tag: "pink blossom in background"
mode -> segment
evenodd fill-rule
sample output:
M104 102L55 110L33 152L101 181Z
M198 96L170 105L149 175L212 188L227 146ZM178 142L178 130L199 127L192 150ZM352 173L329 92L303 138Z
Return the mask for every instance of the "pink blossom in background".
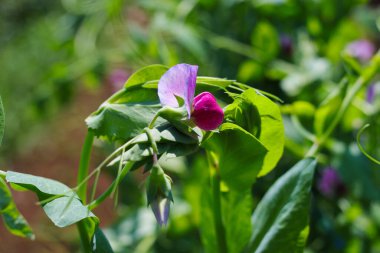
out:
M114 68L108 77L109 82L111 86L113 92L117 91L121 89L128 78L129 78L130 74L126 71L123 69L115 69Z
M362 40L358 40L354 41L347 45L346 49L349 54L363 62L365 62L371 59L371 58L374 54L376 49L374 45L371 41L364 39L360 39Z

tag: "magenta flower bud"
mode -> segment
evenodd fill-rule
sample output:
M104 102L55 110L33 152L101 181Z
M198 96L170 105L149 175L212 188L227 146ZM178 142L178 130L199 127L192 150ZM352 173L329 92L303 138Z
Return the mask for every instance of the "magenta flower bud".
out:
M219 127L219 126L223 121L224 117L224 113L222 109L218 104L215 98L211 93L207 92L203 92L194 98L193 107L192 118L196 125L200 128L204 130L213 130Z

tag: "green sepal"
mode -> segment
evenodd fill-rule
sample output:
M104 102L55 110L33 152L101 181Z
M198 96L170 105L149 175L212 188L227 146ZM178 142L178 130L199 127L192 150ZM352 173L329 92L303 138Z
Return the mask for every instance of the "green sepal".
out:
M164 173L163 169L160 167L158 163L155 163L152 167L147 183L147 201L149 206L155 199L160 198L166 198L174 202L171 190L171 187L172 181L170 177Z

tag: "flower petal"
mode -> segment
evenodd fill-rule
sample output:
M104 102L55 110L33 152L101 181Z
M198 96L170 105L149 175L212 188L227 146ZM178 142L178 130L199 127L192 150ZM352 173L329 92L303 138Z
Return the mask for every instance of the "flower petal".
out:
M156 219L160 226L165 225L167 224L170 211L170 200L166 198L161 198L159 197L151 203L151 207Z
M160 79L158 85L158 94L160 101L163 106L177 107L179 106L177 101L176 96L181 97L184 101L189 117L190 118L195 89L198 66L186 64L178 64L169 69Z

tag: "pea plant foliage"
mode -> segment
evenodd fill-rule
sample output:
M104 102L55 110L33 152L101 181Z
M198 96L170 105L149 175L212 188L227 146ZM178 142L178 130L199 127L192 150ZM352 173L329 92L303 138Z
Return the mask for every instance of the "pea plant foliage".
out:
M52 179L17 172L12 170L2 170L0 180L0 213L7 228L13 234L31 239L35 237L31 228L17 208L11 194L10 187L17 191L31 191L35 193L43 210L55 226L62 228L76 224L83 252L113 252L111 245L99 227L101 219L92 212L106 199L117 195L120 183L127 174L139 169L148 175L144 182L146 193L146 202L156 219L159 229L170 225L170 211L176 208L176 200L171 188L176 183L162 165L163 160L200 153L208 162L204 169L207 176L199 201L201 205L199 229L205 252L290 252L302 252L308 235L310 193L316 161L312 156L301 160L281 176L270 188L253 211L251 186L274 169L282 155L284 146L284 128L279 107L280 99L268 93L239 82L222 78L198 76L198 66L182 63L170 68L162 65L153 65L145 67L132 74L121 89L106 100L85 120L88 130L82 150L76 186L70 187ZM88 168L94 139L112 143L115 148L97 168ZM99 175L106 170L114 169L115 178L106 190L98 195L94 195ZM4 132L5 114L0 100L0 142ZM90 188L87 182L93 178L95 182ZM73 173L78 170L72 168Z

